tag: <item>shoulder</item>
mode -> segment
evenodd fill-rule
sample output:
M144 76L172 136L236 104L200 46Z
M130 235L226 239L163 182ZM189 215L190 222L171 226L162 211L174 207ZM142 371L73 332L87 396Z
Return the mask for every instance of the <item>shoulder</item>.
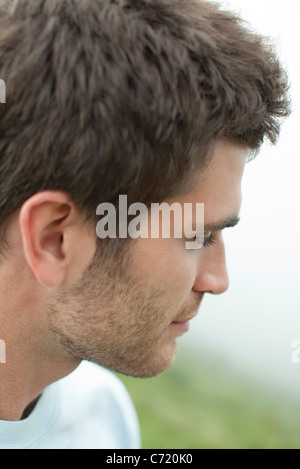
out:
M81 422L88 420L101 428L105 429L106 437L114 440L117 445L121 447L140 448L140 435L137 415L131 399L124 385L119 378L110 371L90 362L84 361L80 365L75 371L60 381L60 390L63 410L67 420L74 420Z
M105 394L107 392L115 394L121 397L128 396L126 388L118 377L110 371L96 364L84 360L75 371L62 380L70 385L76 385L78 392L86 392L97 389L97 391Z

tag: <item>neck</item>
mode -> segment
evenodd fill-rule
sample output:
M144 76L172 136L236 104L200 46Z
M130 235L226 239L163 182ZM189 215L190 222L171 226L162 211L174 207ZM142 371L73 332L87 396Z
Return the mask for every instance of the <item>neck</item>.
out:
M19 264L10 266L9 262L0 266L0 345L5 346L5 363L1 363L3 359L0 354L0 420L16 421L29 414L40 395L47 386L69 374L79 365L80 361L66 355L59 344L49 332L47 317L43 312L43 305L45 301L41 300L40 291L33 285L27 282L32 277Z
M0 420L17 421L27 417L34 407L43 390L52 383L62 378L70 373L79 365L80 361L60 357L48 351L46 347L41 346L35 336L26 336L24 329L20 328L17 330L13 328L9 328L9 332L13 331L13 334L7 334L3 336L6 348L6 363L0 363ZM0 331L4 330L0 326Z

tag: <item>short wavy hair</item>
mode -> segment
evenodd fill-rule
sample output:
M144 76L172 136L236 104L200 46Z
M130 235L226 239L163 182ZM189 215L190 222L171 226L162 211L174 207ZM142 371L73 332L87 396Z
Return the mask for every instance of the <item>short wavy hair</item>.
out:
M96 218L96 207L103 202L117 203L119 194L127 194L129 203L138 201L147 204L163 201L183 191L195 169L204 168L211 148L218 139L226 136L256 153L265 139L277 143L282 118L289 116L288 79L270 42L250 29L238 16L213 3L198 0L19 0L2 7L0 22L0 78L5 80L7 88L7 104L0 104L0 226L4 234L7 221L31 195L44 190L65 190L88 218Z

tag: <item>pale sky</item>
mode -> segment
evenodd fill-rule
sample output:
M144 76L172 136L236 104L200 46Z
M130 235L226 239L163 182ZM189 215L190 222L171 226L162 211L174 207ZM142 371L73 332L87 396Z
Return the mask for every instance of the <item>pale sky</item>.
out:
M227 251L227 261L231 283L229 291L218 297L208 295L187 336L182 339L187 347L190 340L207 356L211 355L243 372L248 373L296 396L300 394L300 366L291 362L291 344L294 339L300 339L300 155L298 142L300 131L300 66L299 33L300 3L296 0L232 0L220 3L232 10L237 11L259 32L274 38L282 62L289 72L293 105L293 114L285 124L277 148L265 145L257 159L248 165L243 182L243 201L240 224L235 228L224 233Z

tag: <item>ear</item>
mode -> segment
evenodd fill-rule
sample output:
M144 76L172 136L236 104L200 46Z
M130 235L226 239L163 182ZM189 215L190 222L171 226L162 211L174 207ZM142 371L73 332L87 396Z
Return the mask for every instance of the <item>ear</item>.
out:
M66 193L58 191L43 191L29 198L22 206L19 216L19 223L24 253L27 262L40 284L49 287L58 287L68 282L74 281L75 275L79 276L88 265L94 253L96 235L90 224L85 222L83 214Z

